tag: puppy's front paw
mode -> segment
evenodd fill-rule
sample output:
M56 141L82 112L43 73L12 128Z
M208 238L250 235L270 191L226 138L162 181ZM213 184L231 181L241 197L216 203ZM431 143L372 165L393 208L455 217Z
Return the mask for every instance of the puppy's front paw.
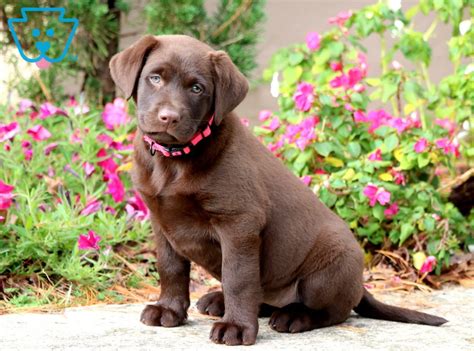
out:
M210 338L213 342L221 344L232 345L251 345L255 343L257 334L257 326L245 326L240 324L229 322L215 322L211 330Z
M147 305L141 314L140 321L146 325L152 326L175 327L184 324L186 317L186 312L178 313L171 309L158 304L156 305Z
M196 306L200 313L212 316L219 316L219 317L223 316L225 311L224 301L224 297L223 292L219 291L217 292L212 292L205 295L200 298L197 303Z

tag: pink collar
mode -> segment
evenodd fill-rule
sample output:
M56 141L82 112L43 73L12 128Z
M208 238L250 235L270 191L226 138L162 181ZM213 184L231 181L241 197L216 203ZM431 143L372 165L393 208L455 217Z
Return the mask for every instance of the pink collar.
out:
M207 137L211 134L211 127L214 120L214 113L209 120L205 129L201 131L197 131L192 138L190 142L184 145L176 146L171 146L167 147L158 143L149 137L144 134L143 139L149 146L150 153L153 157L156 153L156 150L160 152L166 157L182 156L182 155L190 153L192 148L196 146L200 141Z

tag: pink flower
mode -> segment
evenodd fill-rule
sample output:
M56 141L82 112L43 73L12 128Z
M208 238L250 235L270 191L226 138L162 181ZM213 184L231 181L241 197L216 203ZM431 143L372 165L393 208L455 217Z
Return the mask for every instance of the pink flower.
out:
M354 119L356 123L366 122L370 123L369 129L369 133L372 133L381 126L388 125L392 117L386 111L382 110L373 110L368 112L366 116L363 111L358 111L354 112Z
M95 168L93 164L88 162L84 162L83 164L83 168L86 175L88 178L95 170Z
M380 188L373 184L369 183L364 189L363 194L367 197L369 198L370 202L369 203L371 207L375 206L376 202L378 202L382 205L384 205L390 202L390 200L391 194L382 187L380 187Z
M343 71L342 70L343 67L341 62L331 62L330 65L331 70L335 72L339 71Z
M358 91L362 91L366 88L362 85L358 83L364 78L365 74L363 69L355 67L349 70L347 74L341 73L341 75L334 77L329 83L332 88L337 88L342 87L346 90L351 89Z
M129 122L129 118L125 109L125 101L120 98L116 98L113 103L107 103L103 112L102 117L107 129L114 130L117 126L124 125Z
M263 110L259 112L259 114L258 119L263 122L264 121L268 120L272 115L272 112L268 110Z
M318 49L320 47L321 37L318 33L314 32L309 32L306 36L306 42L307 46L310 51L314 51Z
M74 96L70 96L70 98L67 104L68 107L72 107L74 111L74 113L78 115L83 114L85 114L90 111L89 107L87 105L83 104L80 105L76 100Z
M417 153L421 153L424 152L428 145L428 140L425 138L421 138L415 143L414 147L414 151Z
M6 210L11 206L14 195L12 193L13 189L14 191L14 186L6 184L1 179L0 182L0 210Z
M54 142L49 144L45 147L44 152L44 153L47 157L58 145L58 143Z
M350 11L343 11L339 13L338 14L336 17L332 17L328 19L328 23L331 24L336 24L341 27L343 27L345 23L352 15L352 11L348 10Z
M425 260L420 269L419 272L422 274L432 272L436 265L436 258L433 256L428 256Z
M380 161L382 160L381 151L380 149L376 149L376 151L369 155L368 159L371 161Z
M101 133L103 134L99 134L96 138L97 141L104 143L108 145L109 145L113 142L113 138L111 136Z
M6 218L0 215L0 222L3 222L5 219Z
M442 138L435 141L436 146L444 151L445 154L450 154L450 153L458 157L460 156L458 145L455 143L446 138Z
M135 192L134 196L128 199L126 207L125 207L127 212L130 217L130 218L134 218L138 220L144 220L148 219L149 215L149 213L148 209L146 205L140 196L138 192L135 191Z
M32 138L36 141L40 141L45 140L51 137L51 133L45 128L41 125L37 125L27 130L27 133L32 136Z
M93 199L87 203L86 204L84 208L80 213L80 215L86 216L94 213L99 211L101 207L102 203L103 202Z
M437 119L439 118L435 119L435 124L436 124L447 130L451 136L455 131L457 126L456 123L447 118L445 119Z
M406 185L406 181L405 177L403 173L398 171L394 169L392 169L391 172L394 178L394 182L399 185Z
M100 160L102 161L97 162L97 165L103 169L105 173L115 173L115 172L118 167L118 166L115 162L112 157L107 158ZM107 156L107 152L105 149L101 148L98 152L96 156L99 158L103 158Z
M303 151L308 144L316 140L315 125L320 122L318 116L312 116L302 120L299 124L291 124L287 126L285 133L283 136L284 140L286 140L290 143L294 143Z
M118 175L114 173L110 173L105 175L108 180L106 193L110 194L115 202L118 203L123 201L125 193L125 189Z
M309 186L311 182L312 179L311 178L309 175L307 175L300 178L300 179L305 185Z
M273 131L277 130L280 126L280 122L278 118L279 117L274 117L270 123L270 124L267 128L271 130L272 131Z
M384 214L386 217L386 218L390 219L398 213L399 209L399 208L396 202L393 202L389 207L384 210Z
M88 235L83 235L81 234L78 239L78 246L80 250L99 250L99 246L98 244L101 239L101 238L98 234L97 236L93 230L89 230Z
M313 93L315 88L309 83L303 82L298 84L296 94L292 97L295 103L298 110L305 112L310 110L314 101L314 97Z
M23 114L27 111L26 110L34 106L33 102L31 100L27 99L22 99L19 104L19 108L17 112L17 114Z
M411 126L411 125L410 121L402 118L395 118L389 121L390 126L396 129L399 134L403 133L403 131L404 131Z
M282 146L283 148L284 143L283 139L279 139L276 143L269 143L267 146L267 147L270 151L274 153L280 149Z
M0 124L0 142L3 142L11 139L20 132L20 128L18 122L12 122L9 124Z
M53 115L62 115L67 116L66 112L58 108L52 104L48 102L46 102L40 106L39 117L41 119L45 119Z

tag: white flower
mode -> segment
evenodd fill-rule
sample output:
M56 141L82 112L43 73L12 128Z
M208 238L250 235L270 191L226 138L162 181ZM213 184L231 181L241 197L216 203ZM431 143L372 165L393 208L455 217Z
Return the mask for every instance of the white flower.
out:
M276 71L273 75L270 87L270 92L273 97L276 98L279 96L279 73L277 72Z
M394 26L398 29L396 30L401 31L404 27L404 23L401 21L397 19L397 20L394 21Z
M388 6L391 11L396 12L401 9L401 0L388 0Z
M402 68L402 66L398 61L394 60L392 62L392 67L396 70L398 70Z
M467 75L473 72L474 72L474 64L472 63L468 65L465 70L464 73L465 74Z
M459 25L459 31L461 35L463 35L468 32L471 27L471 20L463 20Z

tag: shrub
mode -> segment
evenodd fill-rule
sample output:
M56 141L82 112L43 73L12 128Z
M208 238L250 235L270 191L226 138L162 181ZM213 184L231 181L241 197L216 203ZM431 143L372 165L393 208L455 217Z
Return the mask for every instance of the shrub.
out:
M278 52L263 75L269 81L273 76L272 91L280 76L277 112L263 111L259 115L264 124L256 128L256 132L273 152L314 190L325 204L330 207L348 223L364 246L369 248L408 247L414 256L411 263L424 273L428 270L423 262L434 262L432 256L437 259L436 273L440 273L443 266L448 266L450 257L457 250L473 243L474 214L467 219L446 199L440 177L448 169L452 177L462 154L468 163L474 154L474 147L461 128L463 124L473 127L472 106L474 99L474 77L472 64L465 66L460 59L472 55L473 29L462 33L457 30L462 19L461 15L468 6L468 1L441 1L445 6L440 7L439 1L424 1L404 14L394 0L388 4L381 2L354 12L344 12L328 21L335 26L325 34L308 33L305 44L298 44ZM436 85L430 82L427 71L431 58L431 50L428 41L439 19L453 24L453 37L449 42L450 52L455 72ZM379 35L382 43L381 63L382 71L381 77L370 77L362 40L369 35ZM425 34L412 29L412 18L419 9L425 12L433 10L438 17ZM400 54L419 68L411 72L393 59ZM389 31L395 39L393 46L388 48L384 38Z

